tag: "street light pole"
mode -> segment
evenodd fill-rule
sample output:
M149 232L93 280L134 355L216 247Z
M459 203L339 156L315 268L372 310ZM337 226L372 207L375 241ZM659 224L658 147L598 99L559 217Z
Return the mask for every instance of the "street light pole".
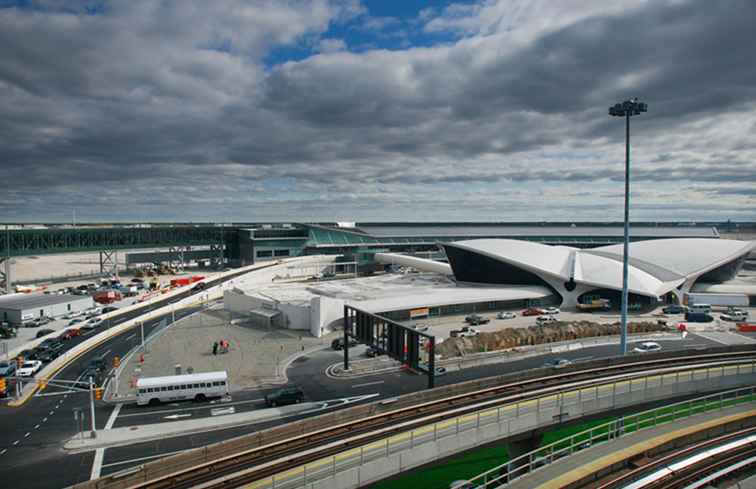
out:
M624 356L627 352L627 330L628 292L628 273L629 251L629 210L630 188L630 117L647 111L647 104L640 102L635 98L615 105L609 108L609 115L614 116L625 117L626 123L625 179L624 216L623 264L622 291L621 303L620 354Z

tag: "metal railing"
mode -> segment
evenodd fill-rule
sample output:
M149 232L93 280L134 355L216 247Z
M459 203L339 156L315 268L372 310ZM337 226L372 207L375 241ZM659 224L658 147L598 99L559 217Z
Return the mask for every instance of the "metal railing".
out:
M737 365L693 368L677 372L646 375L588 387L578 387L532 399L487 408L423 426L295 467L244 486L249 488L282 489L305 487L314 482L383 458L413 449L422 444L436 441L471 429L506 424L508 432L502 437L517 434L509 429L509 423L522 416L535 415L547 410L558 410L558 418L568 417L568 406L581 406L585 403L594 403L607 409L615 406L615 398L622 395L657 391L677 384L713 381L732 375L756 374L756 363L748 362ZM622 417L608 439L616 439L615 433L627 433L640 427L652 427L665 417L658 416L650 422L642 417L645 413ZM527 454L509 463L526 458L527 468L542 464L544 460L555 460L556 454L549 457L535 456L530 460ZM600 427L595 427L589 438L597 443L601 436L607 438L606 432L599 433ZM527 470L513 468L509 474L510 480ZM476 477L485 479L502 467L498 467ZM671 406L690 406L695 400L676 404ZM754 387L730 392L746 391L753 396ZM496 474L496 484L501 485L503 478ZM725 394L718 394L707 398L719 398ZM566 450L575 452L577 444ZM541 451L562 441L537 450ZM572 436L571 440L577 440L578 435ZM487 481L479 487L487 487Z
M514 481L534 471L547 466L556 461L598 444L610 442L641 430L652 428L702 413L720 410L739 404L756 401L756 385L751 387L735 389L656 408L635 414L623 416L615 420L591 428L539 448L513 459L506 463L493 468L453 487L452 489L501 487L505 487Z

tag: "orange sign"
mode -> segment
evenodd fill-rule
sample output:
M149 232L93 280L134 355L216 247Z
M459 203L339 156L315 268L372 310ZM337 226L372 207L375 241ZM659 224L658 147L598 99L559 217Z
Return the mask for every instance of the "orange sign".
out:
M429 316L429 308L420 308L416 309L410 310L410 319L412 319L420 317L425 317Z

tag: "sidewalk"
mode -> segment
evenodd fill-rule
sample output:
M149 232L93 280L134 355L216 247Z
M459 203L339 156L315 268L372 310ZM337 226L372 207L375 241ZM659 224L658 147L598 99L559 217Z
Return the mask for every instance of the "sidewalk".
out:
M136 349L132 355L126 359L120 370L117 396L113 399L133 398L136 394L133 385L137 378L175 375L179 369L181 373L227 370L232 391L286 382L285 370L294 355L327 347L331 341L330 337L313 338L308 333L282 329L267 329L253 326L232 318L228 312L221 309L210 309L181 320L147 342L142 364L140 360L142 356L138 346L139 338L134 338ZM222 339L230 342L228 353L212 354L212 344Z
M166 423L158 423L102 430L98 430L96 439L89 438L89 431L78 433L64 444L64 449L73 452L89 451L99 448L108 448L197 433L201 433L251 424L294 415L321 407L323 403L310 402L275 408L260 409L242 413L230 414ZM217 409L223 409L223 403L219 403Z
M581 451L572 456L566 457L516 480L507 486L508 489L534 489L542 487L563 487L557 481L567 483L573 478L578 478L589 473L592 468L598 469L604 465L610 463L610 459L620 457L624 458L623 454L633 453L646 447L654 440L672 439L686 431L693 432L709 423L716 424L725 420L729 417L738 418L749 415L753 416L756 412L752 403L747 403L722 410L697 415L677 421L664 424L652 429L645 429L616 440L606 443L602 443L595 446Z

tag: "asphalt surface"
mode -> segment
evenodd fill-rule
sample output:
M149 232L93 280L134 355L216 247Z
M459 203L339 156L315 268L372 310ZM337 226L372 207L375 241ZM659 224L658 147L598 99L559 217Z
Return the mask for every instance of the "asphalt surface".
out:
M427 385L427 377L399 371L346 379L334 379L324 375L326 368L343 359L343 353L325 349L298 358L286 372L290 383L299 386L305 393L305 401L333 401L322 412L338 408L343 400L363 396L378 395L362 402L371 402L381 398L388 398L425 389ZM250 433L312 415L311 413L235 428L146 442L125 447L110 448L105 451L101 473L103 475L136 466L159 457ZM212 409L234 405L236 412L264 408L262 399L269 390L260 390L234 393L232 402L221 402L205 407L190 402L176 403L145 409L134 406L123 406L114 426L125 426L158 422L169 422L175 419L193 419L210 415ZM484 377L542 367L545 361L558 355L544 355L511 362L484 366L449 372L436 378L436 385L441 386ZM567 358L575 362L583 362L616 355L617 346L599 346L560 354L559 358ZM689 350L719 346L721 344L690 334L686 340L659 341L664 351ZM364 347L359 346L349 350L352 359L364 357Z
M85 430L90 425L88 392L69 392L66 388L50 387L19 408L0 407L0 480L13 482L13 486L29 488L54 488L67 486L91 479L97 453L97 466L103 475L144 463L159 457L256 431L311 415L298 415L241 427L164 439L127 446L75 454L66 453L60 446L80 430L73 413L74 408L81 409L86 417ZM333 401L325 405L324 411L344 405L344 399L376 394L384 398L426 389L426 377L398 371L349 379L334 379L323 375L326 368L342 359L342 353L329 350L321 350L299 358L286 371L291 383L301 387L309 401ZM113 405L96 403L96 428L131 426L199 418L217 415L217 408L232 408L237 413L264 407L264 395L274 389L235 392L230 401L201 404L189 402L167 404L155 407L140 407L125 404L117 408ZM139 343L138 331L131 330L89 352L57 375L55 379L75 381L92 358L105 354L109 364L113 356L124 356ZM551 355L449 372L436 379L439 386L505 373L540 367ZM565 353L558 356L578 362L615 355L617 346L600 346ZM692 334L684 341L659 341L665 351L720 346L716 343ZM160 324L161 318L145 323L145 337ZM364 355L364 347L356 347L350 352L352 359ZM118 318L111 326L135 316L136 312ZM177 311L177 319L195 311L190 309ZM71 346L81 340L71 340Z
M90 426L89 396L88 392L70 392L68 388L50 386L19 408L9 408L3 403L0 407L0 481L13 481L13 487L38 488L60 488L90 479L95 452L68 454L60 448L65 441L79 432L78 422L74 420L74 409L79 409L86 415L85 430ZM51 381L77 381L91 360L102 355L109 366L114 356L123 357L140 343L138 330L132 329L119 335L81 356L57 374ZM191 295L194 291L188 290L173 297L131 312L120 314L95 331L101 331L153 310ZM95 412L96 426L99 430L104 428L115 406L97 402ZM162 321L171 322L169 314L144 323L145 338L149 336ZM175 315L177 320L196 311L197 307L177 310ZM66 350L71 348L87 337L82 337L66 341ZM220 283L217 279L208 282L208 287Z

